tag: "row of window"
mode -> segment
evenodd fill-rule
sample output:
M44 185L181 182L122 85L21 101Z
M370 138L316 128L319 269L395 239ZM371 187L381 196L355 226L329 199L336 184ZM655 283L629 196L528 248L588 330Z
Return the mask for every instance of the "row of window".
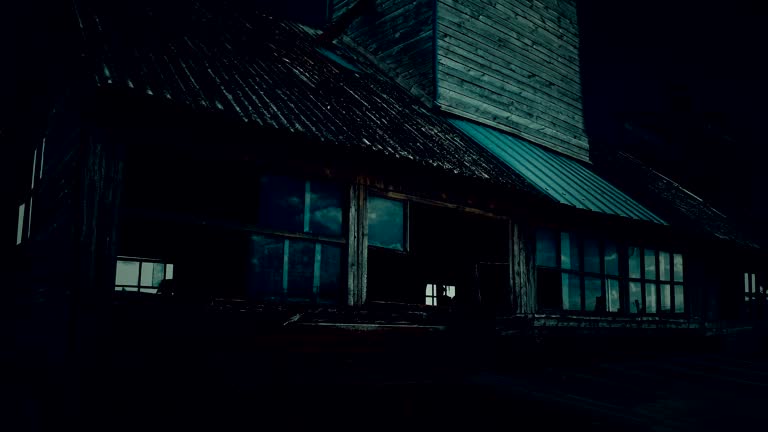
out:
M631 246L620 248L616 242L585 237L572 233L539 228L536 239L537 291L540 308L546 310L561 310L589 312L631 313L635 314L652 313L681 313L685 311L683 276L683 258L681 254Z
M331 183L299 180L281 176L265 176L261 178L258 198L259 226L268 231L249 237L246 283L249 297L266 300L335 302L341 293L344 234L343 223L344 194L340 187ZM574 233L540 229L536 237L537 292L540 309L547 310L644 314L649 313L681 313L685 311L685 303L682 254L632 246L620 247L616 242L583 237ZM407 251L408 202L371 195L367 204L369 246L400 251ZM157 293L160 281L172 278L173 264L140 259L129 260L121 258L118 262L116 290ZM432 306L447 302L455 296L455 286L427 283L425 289L424 303Z

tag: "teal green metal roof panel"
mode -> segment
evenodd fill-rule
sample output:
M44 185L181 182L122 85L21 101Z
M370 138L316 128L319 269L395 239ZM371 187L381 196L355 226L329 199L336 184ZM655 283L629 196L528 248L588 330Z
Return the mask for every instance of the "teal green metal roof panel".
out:
M561 203L583 209L666 225L666 222L651 212L583 165L576 161L544 149L508 134L483 126L460 119L449 119L454 125L524 177L528 181L542 191Z

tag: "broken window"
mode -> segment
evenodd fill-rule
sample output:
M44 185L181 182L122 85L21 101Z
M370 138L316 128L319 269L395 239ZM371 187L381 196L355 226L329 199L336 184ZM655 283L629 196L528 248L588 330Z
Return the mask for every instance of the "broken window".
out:
M627 247L630 282L630 313L681 313L685 311L683 281L683 259L682 254L649 248L631 247ZM638 265L642 260L643 266Z
M171 295L174 294L170 290L166 288L168 284L164 281L173 280L173 264L146 258L118 257L117 261L116 270L115 291L133 292L149 294L157 294L165 292Z
M368 228L368 245L375 246L403 251L405 248L405 207L404 202L375 196L369 196L367 206Z

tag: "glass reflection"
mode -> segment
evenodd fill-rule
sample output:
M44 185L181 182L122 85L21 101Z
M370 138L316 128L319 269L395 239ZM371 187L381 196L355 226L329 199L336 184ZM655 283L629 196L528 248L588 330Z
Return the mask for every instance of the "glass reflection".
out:
M600 264L600 250L598 241L588 239L584 241L584 271L588 272L597 273L601 273Z
M552 267L556 267L556 249L555 236L553 230L543 229L538 229L536 235L536 259L537 265Z
M640 252L640 248L634 247L628 247L629 272L629 276L632 278L641 278Z
M641 283L633 281L629 283L629 293L630 311L633 313L641 313L643 301L642 300L642 296Z
M683 281L683 258L681 254L673 254L674 277L674 281Z
M261 180L261 184L259 200L259 223L266 228L283 231L304 232L304 210L305 182L293 178L280 176L263 176Z
M684 292L683 285L674 285L675 305L675 312L680 313L684 312Z
M561 267L565 269L578 270L580 269L580 261L578 245L578 240L574 234L563 232L561 235Z
M287 294L288 298L293 299L312 299L315 252L315 244L311 242L294 240L288 241L288 261Z
M656 279L656 257L655 250L651 249L644 249L644 264L645 272L644 279Z
M657 309L656 302L657 300L656 285L652 283L645 283L646 298L646 302L645 307L647 313L655 313Z
M606 280L607 300L607 311L612 312L618 312L620 308L619 280L607 278Z
M619 272L619 267L618 250L616 244L612 242L606 242L604 254L605 258L605 272L609 275L618 276Z
M660 284L660 294L661 312L671 312L671 288L669 284Z
M309 231L316 234L330 236L341 236L342 232L342 193L341 188L333 184L318 182L311 182L310 187L310 199L309 210L310 214Z
M580 280L579 276L563 273L562 276L562 290L563 308L567 310L581 310L581 303Z
M659 271L660 279L664 281L669 281L671 276L670 271L670 257L669 252L659 251Z
M601 278L585 277L585 311L605 311L605 299L602 294Z
M404 250L404 207L403 202L372 196L368 198L368 242L371 245L400 250Z

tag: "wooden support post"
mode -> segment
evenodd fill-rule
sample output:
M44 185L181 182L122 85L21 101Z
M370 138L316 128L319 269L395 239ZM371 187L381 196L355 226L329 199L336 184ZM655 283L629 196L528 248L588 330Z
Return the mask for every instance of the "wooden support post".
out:
M348 249L348 291L347 304L351 306L364 304L366 300L367 282L367 251L368 247L367 206L367 190L364 183L359 179L350 187L349 204L349 226Z
M512 291L512 305L515 312L519 314L531 314L535 313L536 307L536 297L535 288L536 284L534 256L533 247L535 239L525 227L510 221L510 226L509 230L510 236L510 275Z

